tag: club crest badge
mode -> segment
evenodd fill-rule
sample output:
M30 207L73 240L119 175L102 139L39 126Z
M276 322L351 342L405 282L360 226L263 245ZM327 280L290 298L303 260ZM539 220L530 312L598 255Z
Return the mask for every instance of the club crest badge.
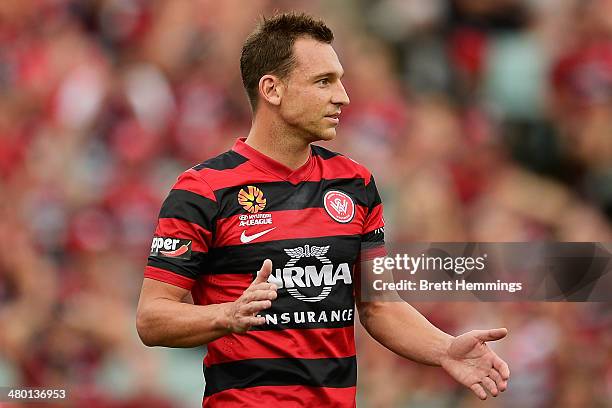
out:
M351 197L346 193L336 190L332 190L325 193L323 201L324 201L324 207L329 216L337 222L342 223L349 223L354 218L355 212L355 204Z

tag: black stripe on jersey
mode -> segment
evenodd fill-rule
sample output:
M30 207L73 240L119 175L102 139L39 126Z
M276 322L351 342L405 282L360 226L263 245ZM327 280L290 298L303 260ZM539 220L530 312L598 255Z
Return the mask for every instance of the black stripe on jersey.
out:
M364 248L361 249L369 249L372 247L380 246L382 244L384 244L384 232L382 232L381 228L376 228L378 229L373 230L368 233L362 235L361 238L364 245L367 244L372 243L377 245L374 245L370 247Z
M208 231L212 231L213 225L213 219L217 212L218 207L216 202L208 198L187 190L172 189L164 202L160 211L159 218L176 218L199 225Z
M367 204L370 210L370 211L375 207L382 202L381 198L376 187L375 181L373 176L372 176L369 183L366 187Z
M274 268L283 267L291 258L284 250L301 247L307 244L311 246L331 246L325 256L334 264L348 262L351 266L355 261L361 247L361 235L350 235L345 236L336 236L301 239L289 239L254 243L247 245L241 245L210 248L206 274L253 274L257 272L265 259L271 259Z
M299 385L319 387L345 388L355 386L357 375L356 357L352 356L343 358L307 359L254 359L219 364L205 368L204 373L206 386L205 397L229 389L241 389L260 386L268 386Z
M259 313L258 316L266 317L266 324L251 327L250 331L261 331L295 329L345 328L354 325L355 312L354 305L354 298L352 292L352 286L344 285L352 293L344 294L340 291L332 292L329 297L320 302L307 304L296 299L290 296L279 298L272 302L272 307ZM331 303L341 296L343 296L347 304L343 307L338 307ZM283 309L283 304L292 303L291 309ZM284 289L278 289L280 292Z
M328 296L317 302L305 302L292 296L284 286L277 289L278 297L272 303L270 308L266 309L258 314L264 317L268 316L264 325L254 327L250 330L264 330L306 329L329 328L340 328L354 325L355 304L354 300L353 283L348 284L339 279L332 288ZM322 286L300 287L295 286L291 289L305 296L311 297L320 295L324 289ZM276 268L282 269L283 264L274 267L273 274L277 277ZM311 265L317 265L315 260Z
M325 193L330 190L339 190L346 193L352 198L356 205L368 206L364 179L357 178L349 179L338 179L302 182L296 185L286 182L255 183L249 184L257 187L262 191L267 201L264 211L268 212L288 210L300 210L306 208L323 208L323 198ZM224 218L244 213L244 208L238 203L237 194L245 186L236 186L227 188L216 190L215 195L219 203L220 210L219 218Z
M286 267L299 267L314 266L319 272L324 264L315 257L302 258L292 263L292 257L285 251L300 248L309 245L311 249L329 246L324 255L333 266L334 275L342 263L346 261L351 272L361 248L361 235L352 235L302 239L291 239L256 243L248 245L230 246L219 248L212 248L209 253L209 259L205 273L216 274L220 280L223 274L254 274L261 266L264 259L271 259L274 277L280 277L285 283L282 270ZM354 309L353 284L339 279L335 283L327 297L317 302L305 302L292 296L285 287L278 288L278 298L272 302L272 306L260 314L272 316L267 323L252 330L280 330L296 328L303 329L342 327L352 326L354 319ZM303 287L293 286L299 293L308 297L318 296L324 290L323 286L308 285ZM338 311L342 314L342 318L333 318L331 314ZM296 319L292 312L305 312ZM283 317L282 313L290 312L291 316ZM352 312L347 316L347 309ZM325 311L325 317L320 315Z
M191 279L197 279L200 275L198 271L202 271L205 266L205 261L206 263L208 255L207 253L192 251L190 260L158 256L149 256L147 265L169 271Z
M341 154L331 151L320 146L315 145L311 145L311 148L313 156L318 156L325 160L341 155Z
M209 168L215 170L223 170L232 169L246 162L248 159L236 152L232 150L230 150L218 156L208 160L200 164L193 167L193 169L197 171L201 170L205 168Z

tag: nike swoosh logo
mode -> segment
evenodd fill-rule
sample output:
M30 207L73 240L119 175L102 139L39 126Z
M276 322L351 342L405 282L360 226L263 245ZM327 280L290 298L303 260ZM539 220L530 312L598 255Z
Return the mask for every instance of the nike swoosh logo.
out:
M248 243L270 232L276 228L277 227L272 227L272 228L265 230L255 234L251 235L250 236L246 235L246 231L243 231L240 237L240 241L243 243Z

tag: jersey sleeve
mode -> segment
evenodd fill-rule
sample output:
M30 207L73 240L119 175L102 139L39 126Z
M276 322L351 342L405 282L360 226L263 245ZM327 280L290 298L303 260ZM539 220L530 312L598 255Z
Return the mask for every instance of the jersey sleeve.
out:
M366 193L368 208L361 237L361 252L360 257L361 261L366 261L378 257L385 256L387 253L385 248L384 233L383 205L373 177L372 175L367 182L366 187Z
M185 172L180 176L162 205L151 245L151 250L143 277L157 280L190 290L205 268L208 253L212 240L212 229L213 221L218 211L218 206L213 192L206 182L193 169Z

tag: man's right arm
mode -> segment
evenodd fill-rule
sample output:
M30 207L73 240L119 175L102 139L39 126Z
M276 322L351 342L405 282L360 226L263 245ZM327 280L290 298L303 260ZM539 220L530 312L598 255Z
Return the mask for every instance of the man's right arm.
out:
M138 333L143 343L148 346L193 347L206 344L230 333L242 333L257 325L265 324L265 318L255 316L260 312L270 307L277 294L275 285L267 282L272 269L271 260L266 260L252 283L236 301L203 306L181 302L189 294L188 290L148 278L144 279L138 306L136 323Z

